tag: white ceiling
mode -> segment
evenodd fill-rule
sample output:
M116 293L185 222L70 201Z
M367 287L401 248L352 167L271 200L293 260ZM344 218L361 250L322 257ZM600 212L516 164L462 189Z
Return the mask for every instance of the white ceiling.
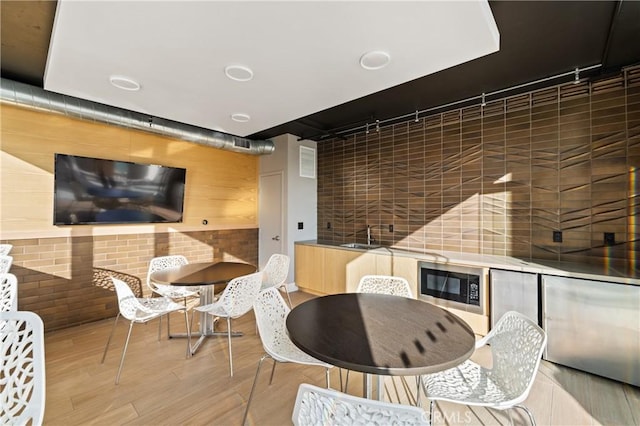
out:
M275 126L459 64L499 50L499 34L487 1L216 1L79 1L61 0L58 4L44 80L44 89L51 91L240 136L246 136ZM372 50L384 50L392 57L389 65L379 70L364 70L359 64L361 55ZM249 82L232 81L225 76L224 70L227 65L243 65L252 69L255 77ZM108 80L114 75L130 77L141 84L140 91L126 91L113 87ZM244 124L230 120L233 113L247 114L252 118Z

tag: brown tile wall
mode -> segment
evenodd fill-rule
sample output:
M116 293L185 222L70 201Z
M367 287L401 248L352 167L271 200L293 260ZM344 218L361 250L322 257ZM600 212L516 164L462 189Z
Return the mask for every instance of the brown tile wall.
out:
M114 292L102 288L92 282L94 267L126 273L140 278L145 296L151 293L145 284L148 264L151 258L164 255L177 254L185 255L190 262L206 262L220 260L240 261L258 265L258 229L237 229L212 231L113 235L10 240L2 241L14 245L11 254L13 261L11 272L17 276L19 284L18 293L19 310L34 311L42 317L47 331L58 329L114 316L117 312L117 300Z
M381 244L413 250L441 250L553 260L602 263L617 261L638 272L640 188L640 66L605 80L555 86L516 96L493 100L483 107L477 105L388 126L318 144L318 239L336 242L365 241L367 224L373 226L373 235ZM604 246L604 232L615 232L616 245ZM552 230L563 231L563 243L552 242Z

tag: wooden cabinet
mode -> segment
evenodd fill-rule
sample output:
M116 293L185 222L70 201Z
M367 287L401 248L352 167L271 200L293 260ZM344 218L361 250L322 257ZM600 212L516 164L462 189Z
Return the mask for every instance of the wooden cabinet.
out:
M325 277L323 289L323 294L332 294L348 292L347 275L347 271L350 265L358 261L361 253L351 250L333 249L327 248L325 251L324 261L325 273Z
M414 295L417 294L417 261L411 258L394 256L390 253L381 253L370 251L360 251L337 248L297 244L295 248L295 281L297 286L304 291L314 294L333 294L355 291L361 277L369 274L402 276L408 280L412 287Z
M303 290L313 294L323 294L324 272L324 257L325 249L322 247L318 247L303 245L295 245L295 282L297 286Z

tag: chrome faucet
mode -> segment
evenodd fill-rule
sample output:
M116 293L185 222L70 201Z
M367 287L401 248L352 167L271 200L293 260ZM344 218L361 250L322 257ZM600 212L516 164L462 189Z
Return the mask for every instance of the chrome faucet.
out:
M374 241L375 243L375 238L372 237L371 232L371 226L369 225L367 225L367 245L371 245Z

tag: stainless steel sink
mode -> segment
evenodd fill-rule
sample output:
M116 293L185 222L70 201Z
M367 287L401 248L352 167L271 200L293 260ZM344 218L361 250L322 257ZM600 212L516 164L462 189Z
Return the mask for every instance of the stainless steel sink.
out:
M378 248L382 246L380 245L372 244L352 243L344 243L346 244L341 244L341 247L351 248L360 249L365 249L365 250Z

